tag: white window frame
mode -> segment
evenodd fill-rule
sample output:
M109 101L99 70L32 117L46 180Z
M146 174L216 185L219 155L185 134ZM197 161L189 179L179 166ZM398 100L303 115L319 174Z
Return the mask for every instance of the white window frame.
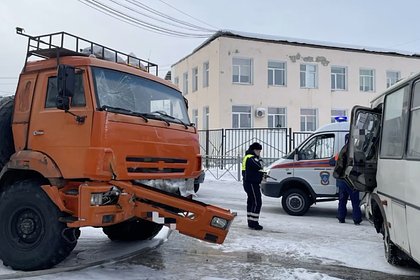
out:
M183 94L186 95L188 94L188 72L184 72L183 75Z
M203 63L203 88L209 87L209 63L208 61Z
M400 71L395 71L389 70L387 71L386 72L386 77L387 83L386 87L388 88L396 83L401 79L401 75ZM394 75L396 76L391 76Z
M252 106L246 105L233 105L232 108L232 128L252 128ZM245 119L249 118L249 126L242 126L241 124L241 120ZM235 107L237 108L235 109L240 109L234 111Z
M177 76L175 77L174 78L174 84L178 86L179 88L179 77Z
M370 68L360 68L359 71L359 90L362 92L374 92L375 90L375 70ZM371 75L366 74L362 74L362 71L371 71ZM372 86L370 89L369 84L369 79L371 79Z
M195 126L198 130L198 109L192 109L192 121L195 125Z
M268 69L268 73L267 82L269 86L286 86L287 84L286 82L287 66L286 62L282 61L269 60L267 64ZM281 81L278 84L276 81L276 76L279 75ZM272 63L279 64L283 64L280 66L274 66L269 64L274 64ZM270 84L270 76L272 80Z
M268 118L268 128L279 128L279 127L283 128L287 127L287 108L285 107L268 107L267 114ZM283 120L283 124L281 124L281 120ZM283 111L284 112L279 112L279 111Z
M203 106L203 128L204 130L208 130L209 128L209 116L210 118L209 106L205 106L204 108Z
M318 127L318 109L312 108L301 108L300 111L300 126L301 131L311 131L315 131ZM308 127L308 121L310 117L315 117L314 125L315 127L311 130ZM303 114L303 110L314 110L315 114L306 114L308 113ZM302 121L303 120L304 125L302 128Z
M318 88L318 65L314 64L300 64L300 87L303 88ZM307 69L309 68L314 68L313 72L312 69ZM302 69L303 66L306 69Z
M332 109L331 110L331 123L333 123L337 122L335 118L336 117L345 116L345 117L349 116L347 114L347 109L340 109L334 108Z
M253 59L249 58L232 57L232 83L235 84L252 84L253 80ZM235 80L235 76L238 76L237 80ZM247 76L247 80L245 79Z
M347 89L347 67L341 66L331 66L331 90L334 91L346 91ZM338 87L339 82L340 78L344 80L342 88ZM334 69L338 70L344 70L344 73L337 73L339 72L334 73L333 71Z
M196 67L192 69L192 92L194 92L198 90L198 67Z

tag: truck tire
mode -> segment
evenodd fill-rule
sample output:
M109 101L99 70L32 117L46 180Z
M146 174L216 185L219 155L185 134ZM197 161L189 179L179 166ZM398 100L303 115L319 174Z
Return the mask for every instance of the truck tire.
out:
M132 219L121 223L105 227L103 227L103 231L108 237L110 239L114 241L134 241L152 239L162 229L163 225L141 219Z
M408 256L393 243L390 239L389 232L389 228L385 225L384 221L382 230L383 234L384 244L385 257L388 263L392 264L393 265L402 266L407 265L410 260Z
M42 184L40 180L27 179L16 182L4 189L0 195L0 257L5 265L17 270L31 271L50 268L65 259L71 252L77 244L77 238L80 233L79 228L68 228L66 224L58 220L67 214L63 214L40 187Z
M311 204L309 195L304 191L300 189L294 188L292 188L284 193L282 197L282 206L286 213L293 216L301 216L305 214L308 210Z
M0 143L0 171L8 161L10 157L15 151L13 139L12 128L12 117L14 101L14 97L10 96L0 99L0 136L1 134Z

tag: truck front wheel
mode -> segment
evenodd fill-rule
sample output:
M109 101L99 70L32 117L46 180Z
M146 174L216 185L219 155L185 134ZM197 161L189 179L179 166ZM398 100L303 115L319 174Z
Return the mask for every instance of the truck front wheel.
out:
M162 229L163 225L141 219L133 219L121 223L105 227L103 227L103 232L107 235L109 239L114 240L127 241L131 241L151 239Z
M282 197L282 206L286 213L293 216L301 216L305 214L308 210L311 204L310 201L309 195L305 192L304 191L299 189L294 188L285 192Z
M59 221L59 218L64 215L41 188L42 182L38 180L29 180L16 181L0 193L0 257L5 265L18 270L36 270L49 268L57 264L66 258L75 247L80 233L79 228L68 228L66 224Z

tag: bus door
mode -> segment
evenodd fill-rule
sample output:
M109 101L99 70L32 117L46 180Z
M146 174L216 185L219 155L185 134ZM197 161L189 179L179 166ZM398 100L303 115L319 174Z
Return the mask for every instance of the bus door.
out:
M371 191L377 186L376 178L378 151L381 123L381 113L374 109L359 106L355 106L352 110L351 116L350 133L347 162L345 174L345 179L356 189L363 192Z

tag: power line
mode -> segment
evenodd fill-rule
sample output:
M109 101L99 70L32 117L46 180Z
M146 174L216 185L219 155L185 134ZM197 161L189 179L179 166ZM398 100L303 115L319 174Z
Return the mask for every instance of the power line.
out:
M162 0L158 0L161 2L177 11L195 20L204 24L213 28L217 30L218 28L207 23L188 14L180 10L173 6Z
M195 25L191 23L177 19L159 11L148 6L136 0L125 0L125 1L130 3L145 10L149 11L149 12L159 16L170 20L177 23L194 28L200 31L210 32L214 32L217 30L210 29Z
M188 33L167 28L155 25L145 21L135 18L132 16L118 10L97 0L77 0L80 2L96 10L104 13L115 18L140 28L146 29L146 30L165 35L170 35L178 37L201 38L208 38L211 34Z

